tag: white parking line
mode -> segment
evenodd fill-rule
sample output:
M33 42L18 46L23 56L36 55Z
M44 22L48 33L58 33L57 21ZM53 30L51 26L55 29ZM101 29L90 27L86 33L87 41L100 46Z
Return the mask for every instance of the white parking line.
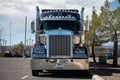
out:
M25 75L25 76L20 79L24 79L28 77L28 75Z

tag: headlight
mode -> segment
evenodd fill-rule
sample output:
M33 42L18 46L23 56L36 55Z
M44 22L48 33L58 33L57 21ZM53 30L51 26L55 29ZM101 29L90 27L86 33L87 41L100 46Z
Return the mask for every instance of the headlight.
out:
M37 49L36 48L35 53L45 53L45 50L43 49Z
M75 53L81 53L81 54L85 53L85 49L81 49L77 48L76 50L75 48Z

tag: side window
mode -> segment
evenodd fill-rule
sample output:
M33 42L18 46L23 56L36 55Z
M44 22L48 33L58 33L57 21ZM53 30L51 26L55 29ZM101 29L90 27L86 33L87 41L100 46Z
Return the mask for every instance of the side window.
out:
M40 26L39 24L40 30L42 30L44 29L44 24L41 20L40 22Z
M73 30L76 31L80 30L80 23L79 22L75 22L74 25Z

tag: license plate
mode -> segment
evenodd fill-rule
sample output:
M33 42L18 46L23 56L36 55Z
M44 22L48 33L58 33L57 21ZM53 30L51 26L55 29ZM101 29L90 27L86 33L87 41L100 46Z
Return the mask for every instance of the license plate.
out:
M54 67L59 68L63 68L64 66L64 64L56 64L56 66Z

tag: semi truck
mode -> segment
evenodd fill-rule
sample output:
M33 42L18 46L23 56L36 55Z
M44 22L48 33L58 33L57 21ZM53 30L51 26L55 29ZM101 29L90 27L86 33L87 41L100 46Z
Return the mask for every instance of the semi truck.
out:
M85 42L84 34L89 28L89 21L83 19L84 15L84 7L82 8L80 12L76 9L42 9L41 11L37 5L36 10L36 19L31 22L31 32L34 33L35 33L35 43L31 51L31 71L33 76L36 76L40 73L38 72L51 71L56 71L63 70L67 71L72 70L88 70L89 68L88 56L88 52L87 48L83 45Z

